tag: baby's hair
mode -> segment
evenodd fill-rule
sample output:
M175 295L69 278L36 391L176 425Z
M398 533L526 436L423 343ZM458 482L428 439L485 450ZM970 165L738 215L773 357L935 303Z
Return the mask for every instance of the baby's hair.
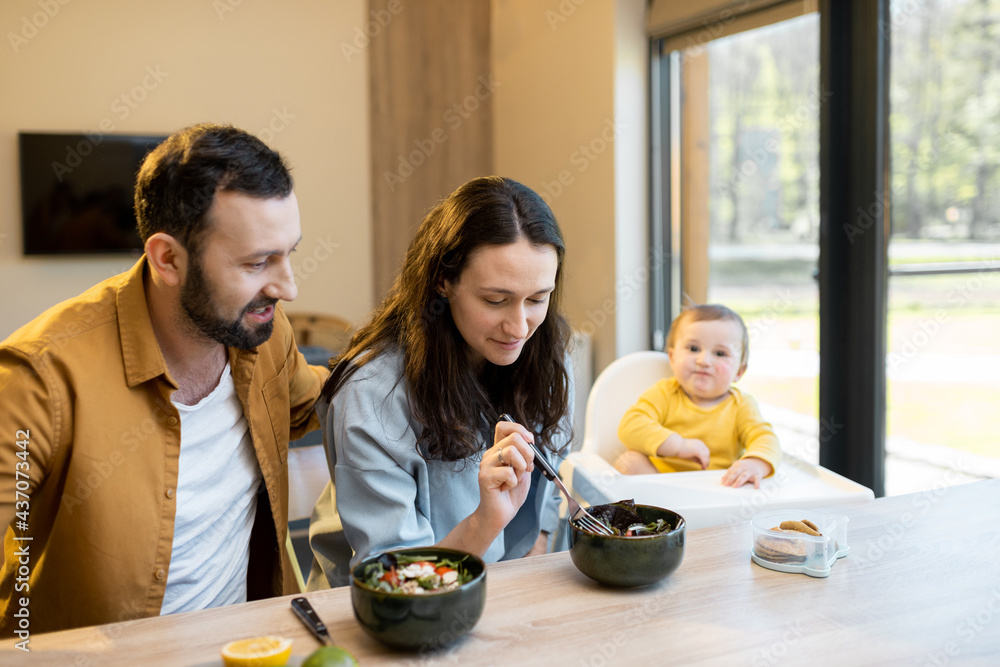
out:
M666 345L668 350L674 346L676 333L682 323L687 322L725 320L736 322L739 326L742 333L741 338L741 354L740 367L747 363L749 352L749 339L747 327L739 314L724 305L714 304L707 304L688 307L682 310L672 323L668 335Z

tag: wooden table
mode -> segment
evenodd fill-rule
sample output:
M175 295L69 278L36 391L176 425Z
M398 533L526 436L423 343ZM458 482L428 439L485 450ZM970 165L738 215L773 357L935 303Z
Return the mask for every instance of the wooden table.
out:
M580 666L672 664L681 665L999 665L1000 652L1000 479L845 506L840 512L850 517L847 534L852 554L837 562L827 579L774 572L750 561L751 532L748 521L688 532L684 563L666 581L644 589L617 589L601 586L578 572L565 552L488 566L488 604L472 633L452 647L427 655L390 652L364 634L354 618L347 587L307 595L339 644L351 651L362 665L407 664L499 665L550 664ZM230 607L34 636L31 653L12 656L13 640L0 643L1 664L104 665L220 665L219 647L232 639L274 633L293 638L293 654L306 655L318 646L290 611L287 597Z

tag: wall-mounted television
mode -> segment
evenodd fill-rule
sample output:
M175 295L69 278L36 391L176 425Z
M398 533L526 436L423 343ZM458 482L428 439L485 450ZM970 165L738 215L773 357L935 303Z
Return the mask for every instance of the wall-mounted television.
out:
M136 174L146 154L167 137L150 135L39 133L20 132L19 143L23 240L24 255L55 255L109 253L141 253L142 243L137 232L133 204L133 196Z

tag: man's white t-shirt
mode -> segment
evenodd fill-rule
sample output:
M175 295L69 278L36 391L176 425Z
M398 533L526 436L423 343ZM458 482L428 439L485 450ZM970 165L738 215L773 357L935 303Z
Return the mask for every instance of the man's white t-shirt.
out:
M166 588L161 615L246 602L250 535L256 514L257 494L262 478L249 433L249 428L227 363L217 387L193 407L173 402L181 419L181 440L174 534Z

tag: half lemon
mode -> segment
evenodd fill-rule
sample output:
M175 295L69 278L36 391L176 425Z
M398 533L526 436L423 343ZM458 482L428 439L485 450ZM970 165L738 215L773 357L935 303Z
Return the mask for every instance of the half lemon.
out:
M292 640L274 636L265 636L234 641L227 644L221 650L223 661L227 667L279 667L286 664L291 654Z

